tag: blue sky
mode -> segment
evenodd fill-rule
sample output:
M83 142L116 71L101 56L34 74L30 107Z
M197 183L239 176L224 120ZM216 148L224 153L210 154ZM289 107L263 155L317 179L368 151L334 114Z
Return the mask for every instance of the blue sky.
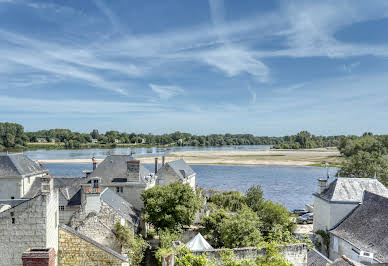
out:
M54 128L68 128L86 133L93 129L151 133L163 133L177 130L199 134L222 133L248 133L277 136L292 134L304 129L318 135L361 134L366 131L388 134L388 1L345 0L341 1L262 1L252 0L236 1L230 0L188 1L176 0L152 1L102 0L86 1L64 0L50 1L0 0L0 120L22 123L26 130Z

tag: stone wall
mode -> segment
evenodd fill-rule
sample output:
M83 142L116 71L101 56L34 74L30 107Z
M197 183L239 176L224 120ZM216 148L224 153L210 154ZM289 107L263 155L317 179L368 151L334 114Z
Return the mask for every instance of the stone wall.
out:
M291 244L280 248L280 253L283 254L286 259L295 266L307 266L307 244ZM265 249L258 250L256 247L248 247L244 248L239 248L231 249L237 260L247 259L252 260L256 259L260 255L265 255ZM216 250L204 251L193 251L192 253L195 255L200 255L205 254L208 259L215 261L216 265L222 265L221 254L229 250L227 249L214 249ZM166 264L173 266L174 260L173 256L169 256L169 260Z
M100 200L100 210L98 213L94 212L88 212L82 207L72 218L70 223L71 227L95 241L116 251L121 253L121 246L114 233L113 232L115 228L116 223L122 221L122 217L113 209L107 204L104 201ZM127 224L127 225L131 227L131 224Z
M54 248L57 253L58 229L58 215L54 216L58 209L58 192L53 192L47 195L41 195L31 199L5 211L0 214L0 265L22 265L22 254L29 248Z
M74 232L65 228L62 224L59 228L59 254L58 252L59 265L64 265L68 266L77 265L104 265L125 266L129 265L128 261L124 260L120 254L115 254L114 252L110 252L105 248L102 245L100 246L92 241L86 237L82 238Z

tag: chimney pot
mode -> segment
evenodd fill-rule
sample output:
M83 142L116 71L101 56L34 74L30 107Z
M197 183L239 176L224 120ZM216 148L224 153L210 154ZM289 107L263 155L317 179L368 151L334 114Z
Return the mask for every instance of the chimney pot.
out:
M156 156L155 161L155 174L157 174L158 170L158 159Z

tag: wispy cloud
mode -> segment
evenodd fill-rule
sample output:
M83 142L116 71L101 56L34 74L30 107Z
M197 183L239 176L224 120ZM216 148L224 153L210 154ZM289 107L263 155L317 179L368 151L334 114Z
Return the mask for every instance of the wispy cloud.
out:
M181 87L168 85L163 85L149 84L149 86L152 90L154 92L158 95L160 99L167 100L173 97L183 93L184 91Z

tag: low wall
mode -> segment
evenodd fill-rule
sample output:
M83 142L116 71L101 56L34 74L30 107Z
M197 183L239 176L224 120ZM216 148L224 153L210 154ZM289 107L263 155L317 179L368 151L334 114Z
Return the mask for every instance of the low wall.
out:
M307 245L302 243L298 244L292 244L279 248L279 252L292 264L295 266L307 266ZM254 260L260 255L264 256L266 251L264 248L259 250L255 247L246 247L244 248L238 248L230 249L234 254L237 260L247 259ZM200 255L205 254L209 260L214 260L217 265L222 265L221 254L229 250L229 249L215 249L208 251L192 251L192 254L196 255ZM174 256L169 256L169 261L163 265L174 266ZM178 248L180 244L174 242L174 248Z

